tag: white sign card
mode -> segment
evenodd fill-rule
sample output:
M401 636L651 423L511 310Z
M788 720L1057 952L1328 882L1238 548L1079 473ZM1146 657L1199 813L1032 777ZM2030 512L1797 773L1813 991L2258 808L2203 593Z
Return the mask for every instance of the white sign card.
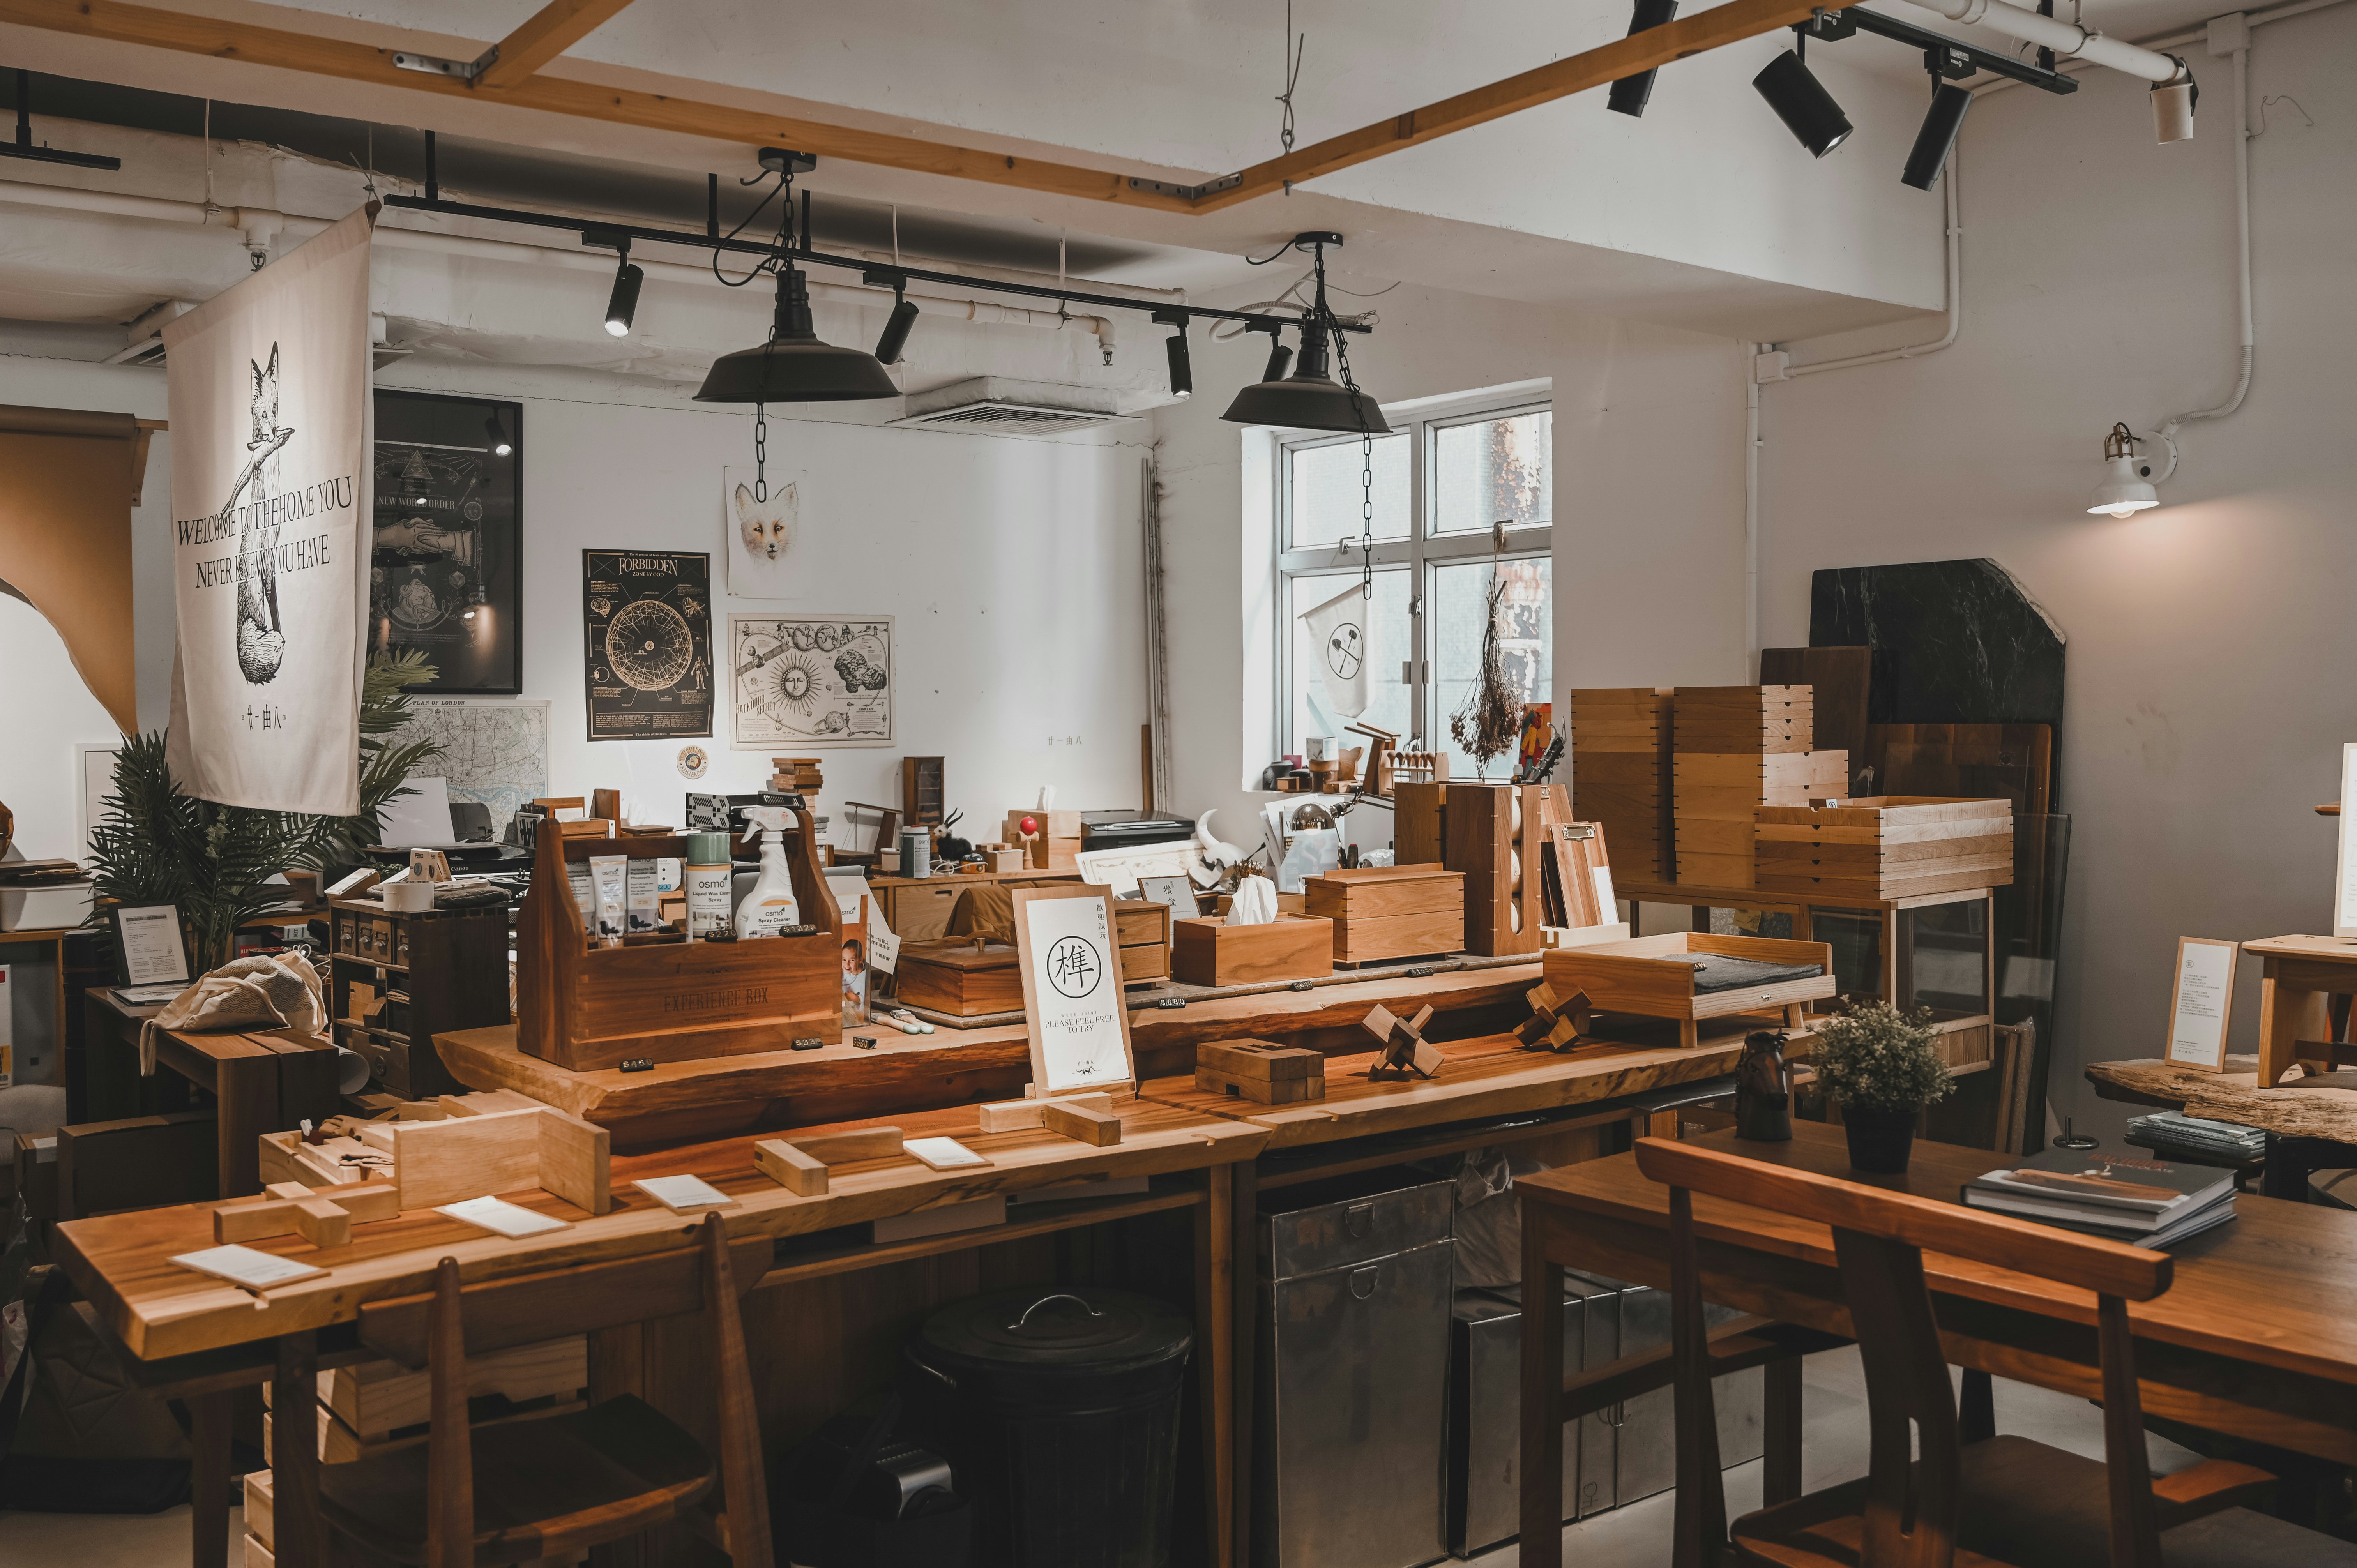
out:
M517 1239L569 1228L569 1222L512 1204L495 1197L489 1196L439 1207L437 1212L507 1238Z
M991 1165L989 1159L951 1137L939 1136L905 1140L903 1146L905 1152L931 1168L943 1171Z
M692 1174L638 1179L631 1185L674 1211L734 1207L736 1200Z
M2337 875L2333 935L2345 939L2357 938L2357 833L2352 833L2352 819L2357 819L2357 743L2348 743L2342 748L2338 832Z
M370 261L374 201L165 327L171 450L173 573L178 633L166 752L172 773L190 796L256 809L350 817L360 809L359 707L371 558L373 467Z
M115 912L115 928L122 956L122 973L126 985L140 986L190 981L188 954L176 906L166 905L118 908Z
M1076 1091L1133 1086L1135 1079L1128 1015L1115 948L1115 929L1111 889L1100 885L1064 885L1014 890L1012 899L1036 1091L1043 1097Z
M276 1285L324 1274L324 1269L249 1247L230 1244L174 1256L168 1261L177 1265L219 1278L256 1292Z
M2228 1026L2239 943L2208 939L2179 939L2166 1058L2172 1065L2210 1072L2224 1072Z

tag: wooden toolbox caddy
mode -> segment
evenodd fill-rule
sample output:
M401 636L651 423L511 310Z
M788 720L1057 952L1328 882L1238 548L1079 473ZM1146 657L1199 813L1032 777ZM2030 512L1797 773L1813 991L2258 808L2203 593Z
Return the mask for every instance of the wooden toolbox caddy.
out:
M1672 876L1672 692L1664 688L1574 689L1567 703L1572 810L1580 819L1601 822L1620 865L1638 879Z
M1560 998L1584 992L1592 1008L1680 1021L1682 1046L1697 1044L1695 1024L1701 1019L1759 1013L1783 1013L1787 1026L1799 1026L1802 1003L1834 996L1837 991L1829 943L1676 932L1613 943L1548 950L1543 964L1547 986ZM1691 964L1676 961L1689 954L1714 954L1780 964L1815 964L1821 972L1813 977L1698 993L1697 973Z
M1889 796L1854 799L1822 806L1764 805L1754 811L1757 845L1756 886L1763 891L1893 899L1920 895L2009 885L2013 879L2012 807L2008 800Z
M630 1058L673 1061L784 1049L799 1037L837 1040L841 1032L841 915L813 849L816 834L810 812L802 811L784 846L799 909L812 934L729 942L687 942L676 935L631 936L621 948L594 948L569 885L567 865L603 855L683 858L688 843L677 834L590 840L566 838L553 821L541 824L534 873L518 919L518 1048L572 1070L613 1068Z
M1173 921L1172 971L1176 979L1185 983L1210 987L1322 977L1332 974L1332 921L1323 918L1281 915L1275 923L1231 927L1221 917L1184 918Z
M1451 782L1447 787L1445 865L1464 875L1464 950L1480 955L1501 955L1540 951L1544 911L1541 891L1544 786Z
M1354 964L1456 951L1464 935L1465 876L1435 863L1375 868L1340 869L1304 880L1306 913L1333 920L1332 956L1337 963Z

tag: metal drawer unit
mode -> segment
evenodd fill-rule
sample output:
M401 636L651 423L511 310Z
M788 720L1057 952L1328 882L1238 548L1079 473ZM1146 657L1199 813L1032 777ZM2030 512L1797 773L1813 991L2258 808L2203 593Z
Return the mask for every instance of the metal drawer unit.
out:
M1519 1529L1520 1307L1512 1293L1468 1288L1457 1294L1453 1310L1447 1514L1449 1550L1468 1558L1515 1536ZM1587 1421L1565 1434L1561 1480L1566 1520L1612 1506L1612 1428ZM1617 1286L1566 1273L1564 1306L1564 1369L1568 1375L1587 1366L1591 1337L1609 1340L1615 1329ZM1591 1473L1601 1479L1598 1496L1589 1497L1581 1478Z
M1269 1202L1304 1205L1262 1217L1259 1243L1253 1491L1254 1562L1269 1568L1413 1568L1445 1555L1442 1496L1453 1268L1452 1182L1432 1182L1350 1195L1358 1181L1272 1192Z
M1615 1475L1615 1505L1624 1505L1671 1488L1675 1485L1674 1390L1666 1387L1629 1402L1621 1408ZM1713 1388L1720 1459L1723 1468L1760 1457L1763 1451L1764 1369L1755 1369L1715 1379ZM1618 1294L1619 1344L1615 1356L1632 1354L1669 1343L1672 1337L1671 1294L1665 1290L1628 1285ZM1706 1303L1705 1323L1714 1326L1739 1315L1731 1309Z

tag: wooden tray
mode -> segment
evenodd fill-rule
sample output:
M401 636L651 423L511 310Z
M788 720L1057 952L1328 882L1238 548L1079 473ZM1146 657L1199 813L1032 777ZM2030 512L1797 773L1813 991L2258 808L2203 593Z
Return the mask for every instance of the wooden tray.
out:
M1788 1026L1801 1027L1803 1002L1834 996L1837 989L1829 943L1678 932L1601 945L1552 949L1544 954L1544 979L1559 997L1583 991L1596 1009L1679 1020L1683 1044L1694 1044L1694 1025L1699 1020L1758 1013L1782 1013ZM1824 969L1818 977L1706 993L1695 993L1695 973L1690 965L1663 961L1691 953L1706 953L1782 963L1816 963Z
M814 934L723 943L631 939L632 946L594 949L569 886L566 865L603 855L684 858L688 842L677 834L596 840L565 836L553 820L541 824L534 874L518 919L518 1045L524 1051L575 1071L615 1067L626 1060L677 1061L787 1048L799 1037L835 1038L841 1031L841 914L813 854L815 828L808 811L800 811L800 829L785 844L797 906Z
M1174 920L1173 975L1187 984L1214 986L1321 977L1332 974L1332 920L1322 918L1283 915L1272 924L1235 927L1211 917Z

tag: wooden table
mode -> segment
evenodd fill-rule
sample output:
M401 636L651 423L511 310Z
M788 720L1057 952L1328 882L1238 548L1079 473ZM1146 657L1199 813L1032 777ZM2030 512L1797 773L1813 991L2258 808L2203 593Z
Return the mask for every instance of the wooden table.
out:
M2225 1072L2211 1073L2183 1068L2158 1058L2089 1063L2083 1073L2101 1098L2259 1128L2269 1134L2260 1189L2268 1197L2298 1202L2307 1201L2309 1175L2315 1170L2357 1165L2357 1073L2340 1071L2287 1079L2274 1088L2261 1088L2261 1058L2230 1055L2224 1058Z
M256 1297L171 1265L171 1255L211 1245L211 1204L137 1211L59 1225L55 1252L107 1326L148 1369L148 1379L189 1396L201 1438L196 1477L196 1568L221 1568L229 1399L234 1388L275 1380L284 1398L307 1397L311 1372L327 1362L360 1359L349 1337L361 1302L429 1291L437 1260L455 1257L468 1283L679 1247L695 1224L637 1193L629 1183L650 1175L697 1174L738 1200L726 1213L732 1237L784 1242L745 1299L757 1386L820 1379L828 1369L797 1365L814 1326L794 1319L794 1284L1163 1210L1191 1210L1199 1240L1195 1271L1208 1476L1223 1477L1233 1469L1218 1444L1234 1425L1230 1169L1266 1144L1265 1130L1147 1101L1125 1108L1123 1143L1099 1148L1039 1131L982 1135L973 1107L892 1118L909 1136L953 1134L995 1162L969 1172L938 1173L906 1156L834 1166L826 1196L798 1198L755 1170L750 1136L613 1161L614 1210L594 1217L543 1191L508 1195L511 1200L574 1222L568 1230L521 1240L502 1240L425 1210L354 1227L349 1245L321 1251L291 1237L252 1243L330 1270ZM1148 1193L1028 1207L1005 1224L895 1243L811 1248L793 1240L839 1227L1015 1191L1131 1175L1159 1178ZM661 1398L671 1363L694 1365L694 1345L644 1342L592 1349L592 1397L635 1391ZM275 1487L282 1519L310 1506L311 1464L287 1456ZM1207 1487L1212 1540L1235 1538L1228 1488Z
M2174 1288L2152 1302L2129 1305L2146 1412L2344 1464L2357 1464L2357 1214L2243 1195L2233 1222L2174 1246ZM1526 1259L1523 1328L1525 1382L1522 1443L1523 1568L1560 1565L1560 1432L1531 1389L1561 1378L1560 1280L1566 1265L1666 1288L1667 1189L1639 1174L1630 1154L1520 1178ZM1949 1362L2092 1400L2101 1393L2092 1294L2008 1271L1927 1253L1924 1262ZM1694 1211L1703 1287L1712 1302L1846 1337L1852 1332L1827 1226L1696 1194ZM1839 1131L1800 1122L1790 1144L1750 1143L1717 1132L1696 1141L1757 1159L1953 1202L1964 1182L1991 1167L1988 1153L1917 1142L1910 1172L1901 1177L1856 1177Z
M156 1065L211 1096L216 1102L219 1192L223 1198L251 1196L261 1192L257 1151L259 1134L293 1129L304 1119L322 1122L339 1110L338 1058L332 1049L285 1030L251 1033L163 1032L157 1040ZM104 986L85 991L84 1079L87 1120L108 1121L151 1113L159 1108L137 1069L137 1043L143 1023L161 1008L125 1006Z

